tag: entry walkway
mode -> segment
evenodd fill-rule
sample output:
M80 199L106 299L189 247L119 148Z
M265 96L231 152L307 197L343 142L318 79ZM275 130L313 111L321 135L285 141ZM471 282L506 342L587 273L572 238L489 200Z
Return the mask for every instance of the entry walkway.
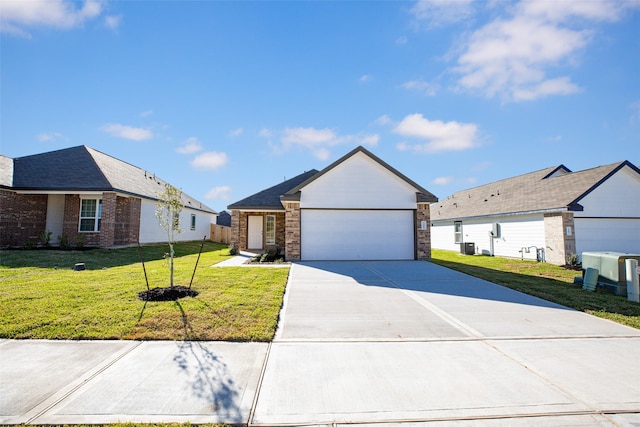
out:
M122 422L176 422L278 425L398 424L411 425L532 426L593 426L632 425L640 423L640 364L635 361L640 353L640 331L581 313L425 262L388 262L293 263L276 338L273 343L88 341L84 342L0 340L0 423L64 424Z

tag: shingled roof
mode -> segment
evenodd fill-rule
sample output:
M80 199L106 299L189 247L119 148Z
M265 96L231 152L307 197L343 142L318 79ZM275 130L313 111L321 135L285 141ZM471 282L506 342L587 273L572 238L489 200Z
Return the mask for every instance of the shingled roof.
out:
M99 192L110 191L156 200L164 188L165 181L142 169L86 146L79 146L70 148L13 159L13 180L11 188L20 191L62 192L93 191ZM183 198L186 207L215 214L214 210L183 192Z
M281 197L292 189L319 173L317 170L313 169L297 176L245 198L228 206L228 209L233 210L241 209L246 210L285 210L281 202Z
M447 220L532 212L559 211L582 211L579 201L620 169L626 166L640 174L640 170L628 161L616 163L576 172L572 172L563 165L552 167L458 192L437 203L431 205L431 221Z

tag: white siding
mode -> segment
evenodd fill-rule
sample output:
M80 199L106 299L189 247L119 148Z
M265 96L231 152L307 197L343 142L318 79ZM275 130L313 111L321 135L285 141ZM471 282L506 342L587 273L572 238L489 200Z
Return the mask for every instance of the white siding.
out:
M612 251L634 253L640 253L640 178L637 173L625 167L607 180L578 202L584 207L583 211L574 213L576 244L576 250L578 254L587 251Z
M625 167L595 189L581 200L579 202L585 209L581 212L575 212L574 217L640 217L640 178L637 173Z
M216 216L187 208L184 208L180 216L180 224L182 232L177 235L176 241L185 241L202 240L205 235L208 239L210 235L210 224L215 222ZM167 232L160 226L156 217L155 212L157 205L155 202L143 199L141 205L140 232L140 243L154 243L167 241ZM190 229L192 213L196 215L196 230Z
M598 251L621 252L640 254L640 218L634 219L600 219L574 218L576 238L576 251L579 255L587 251Z
M416 209L416 190L409 184L363 153L358 153L333 169L328 173L315 180L304 188L301 195L301 208L345 208L368 209L376 208L391 209Z
M477 254L490 255L492 250L491 244L493 239L493 254L497 256L531 259L535 260L537 255L534 247L543 248L545 244L544 219L542 215L519 215L485 219L470 219L462 221L463 241L475 243ZM454 243L454 221L436 222L432 228L432 248L457 251L461 250L459 245ZM500 237L495 239L491 237L489 233L492 229L494 223L500 224ZM531 247L530 252L522 254L520 250Z

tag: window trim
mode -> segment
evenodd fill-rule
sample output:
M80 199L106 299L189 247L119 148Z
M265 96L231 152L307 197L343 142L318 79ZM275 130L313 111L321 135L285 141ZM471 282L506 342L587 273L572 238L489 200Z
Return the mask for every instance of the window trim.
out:
M460 244L464 243L462 221L454 221L454 243L456 244Z
M265 218L265 245L275 245L276 243L276 216L274 215L266 215ZM273 228L270 232L269 228L269 224L271 218L273 222Z
M195 214L191 214L190 229L191 230L193 231L196 230L196 216Z
M80 207L78 217L78 233L93 233L100 232L101 226L103 203L102 197L80 197ZM96 201L96 211L94 216L82 216L82 209L84 201ZM82 220L93 220L93 230L82 230Z

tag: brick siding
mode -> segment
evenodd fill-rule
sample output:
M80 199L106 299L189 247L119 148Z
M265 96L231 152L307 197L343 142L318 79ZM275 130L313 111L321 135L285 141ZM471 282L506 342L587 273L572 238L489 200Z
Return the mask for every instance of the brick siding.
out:
M545 243L545 260L549 263L563 266L566 262L566 257L576 253L576 247L574 221L573 212L558 213L544 214ZM566 232L567 228L571 228L571 234L569 237Z
M431 249L430 205L427 203L420 203L417 205L416 216L416 258L419 260L431 260ZM425 230L420 229L422 221L426 221L427 226Z
M45 231L46 225L47 201L47 195L34 195L18 194L12 191L4 190L0 190L0 247L11 247L22 246L29 242L36 244L40 241L41 234Z
M266 215L274 215L276 219L276 229L275 244L281 248L285 248L286 242L285 231L286 221L284 212L241 211L233 210L231 220L231 246L235 248L239 251L243 251L248 249L248 216L263 216L263 237L266 230ZM263 247L266 246L263 239Z
M285 238L285 258L289 261L296 261L301 259L301 224L300 203L288 202L285 205L285 225L286 229Z

